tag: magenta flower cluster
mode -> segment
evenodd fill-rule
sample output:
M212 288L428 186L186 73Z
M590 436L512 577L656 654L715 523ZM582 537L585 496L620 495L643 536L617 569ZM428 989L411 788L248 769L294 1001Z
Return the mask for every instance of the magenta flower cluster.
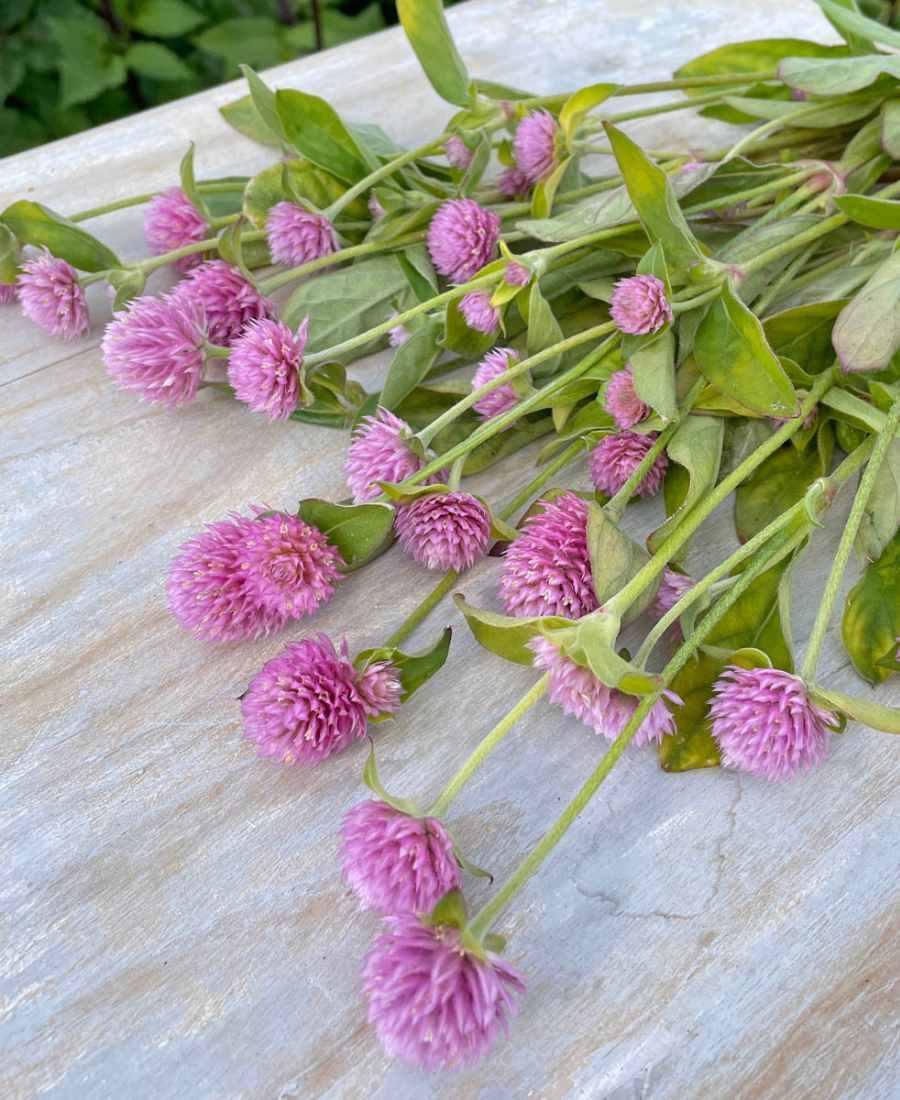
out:
M423 462L406 441L414 434L407 424L393 413L379 405L374 414L364 417L353 434L344 465L346 480L356 503L362 503L376 499L382 493L377 481L400 482L422 469Z
M485 554L490 536L491 521L488 509L478 498L463 492L441 492L421 496L397 509L395 525L401 547L418 563L431 570L447 571L451 569L461 572L472 565Z
M339 247L337 235L332 225L324 215L311 212L299 205L288 201L282 201L272 206L267 213L265 231L270 253L273 261L291 268L298 267L337 251Z
M590 454L589 465L592 480L597 490L613 497L625 485L658 438L654 432L643 435L630 431L604 436ZM659 489L668 466L668 457L663 450L654 460L634 491L634 495L642 498L654 495Z
M89 313L76 271L69 263L54 256L44 247L39 256L22 264L15 288L23 314L44 330L65 340L70 340L87 335L90 330Z
M287 419L296 409L301 399L301 371L309 321L308 314L299 326L296 335L282 322L263 318L250 321L245 327L241 336L234 342L228 362L228 380L234 389L236 398L248 405L251 411L264 413L270 420Z
M427 244L431 258L438 273L447 277L454 283L460 284L471 280L479 270L493 258L500 234L500 218L496 213L482 209L473 199L460 198L446 201L433 216L427 234Z
M152 254L160 256L210 238L210 228L204 215L194 206L181 187L174 187L156 196L148 203L144 215L144 232L145 240ZM202 250L181 257L171 262L171 266L183 273L203 263Z
M632 368L629 362L623 369L612 373L606 387L606 407L619 430L629 429L649 416L652 410L638 395L635 388Z
M483 421L488 421L512 409L518 404L520 397L511 381L506 381L476 400L473 406L475 411ZM502 348L495 348L486 355L479 365L472 379L472 391L478 390L506 372L514 363L519 361L519 354L514 349ZM529 372L525 372L522 380L530 384L531 377Z
M621 332L633 335L644 335L656 331L666 323L672 323L673 311L667 299L664 283L654 275L637 275L618 281L610 305L611 318Z
M250 283L238 269L220 259L209 261L191 270L172 292L171 300L180 304L190 300L201 308L205 317L209 340L215 345L231 347L249 322L276 315L274 303L260 294L257 288Z
M546 110L541 109L526 115L518 121L513 144L513 151L519 168L531 184L538 183L551 174L557 163L556 146L556 139L559 129L556 119Z
M499 310L491 305L492 295L490 291L473 291L463 296L459 302L459 309L463 316L468 327L487 335L493 336L496 332L499 325Z

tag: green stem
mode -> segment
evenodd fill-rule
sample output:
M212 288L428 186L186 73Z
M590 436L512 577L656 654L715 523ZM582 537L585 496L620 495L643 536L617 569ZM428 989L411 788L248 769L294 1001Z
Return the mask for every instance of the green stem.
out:
M753 305L753 311L762 319L771 305L777 298L783 289L806 264L819 247L819 242L815 241L810 244L774 279Z
M427 816L441 818L469 779L481 765L490 753L543 694L551 674L546 672L480 743L451 778L432 805L426 812Z
M395 647L400 645L405 639L424 619L428 614L441 600L452 587L458 576L457 570L450 570L444 575L436 586L429 594L414 610L389 638L385 644L388 647Z
M441 149L447 137L443 136L413 150L405 153L386 163L351 187L323 212L324 217L333 223L338 214L360 195L381 179L392 174L396 170L416 160L429 155Z
M634 119L653 116L694 107L708 106L721 101L722 97L721 91L716 91L711 93L687 99L646 108L628 111L609 116L609 121L616 124Z
M752 73L719 74L708 76L677 78L671 80L619 86L613 94L615 96L635 95L706 87L753 84L778 79L777 71ZM548 107L561 106L570 98L570 93L560 93L554 95L518 100L516 104L527 108L544 106Z
M482 937L505 910L550 853L595 794L638 730L643 720L664 690L660 688L642 699L623 731L607 751L597 767L575 797L535 847L471 922L468 929L477 937ZM771 543L772 554L762 553L744 572L736 583L708 612L701 623L680 647L660 676L664 684L668 684L690 658L706 636L718 623L760 573L768 567L770 557L784 549ZM783 536L779 543L792 541L789 536Z
M837 377L840 368L836 365L822 373L811 388L801 407L799 416L790 420L741 463L692 509L679 526L664 541L657 551L646 564L606 605L607 610L622 617L633 602L662 572L675 554L690 538L703 521L742 481L801 427L806 417Z
M339 250L278 274L263 282L260 287L261 294L268 295L274 291L306 275L341 262L365 255L398 249L424 240L425 232L409 233L390 241L371 241Z
M900 423L900 398L891 407L872 451L872 455L861 479L857 494L839 543L798 675L807 682L811 682L815 674L818 657L826 634L831 613L849 556L877 475Z
M507 520L554 476L583 450L583 441L579 438L557 456L519 493L498 513L500 520Z
M94 218L115 211L146 203L164 192L157 191L138 195L116 201L82 211L70 216L69 220L76 223ZM240 182L218 183L198 183L198 191L202 194L235 193L242 192L248 181L249 177Z

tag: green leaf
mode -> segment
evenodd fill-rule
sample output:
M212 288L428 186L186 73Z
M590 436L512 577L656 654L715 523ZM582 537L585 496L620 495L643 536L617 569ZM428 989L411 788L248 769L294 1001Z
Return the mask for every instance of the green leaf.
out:
M251 100L257 111L262 122L277 140L279 145L288 146L288 139L279 115L276 99L276 93L271 89L265 83L249 65L241 63L240 68L248 84Z
M479 609L467 603L461 594L455 594L452 600L463 614L476 641L485 649L507 660L529 666L533 663L534 653L526 646L530 640L542 631L542 627L557 628L572 626L571 621L561 617L550 616L529 618L521 617L510 617Z
M841 24L840 18L836 20L830 12L825 9L824 5L820 4L828 20L842 36L848 44L852 53L857 55L875 52L872 42L866 35L854 30L850 27ZM859 8L857 0L835 0L831 8L839 10L839 17L842 9L845 13L859 14Z
M445 315L445 325L441 340L443 348L467 359L477 359L493 345L496 336L490 332L485 333L470 327L467 323L459 305L460 300L456 299L447 304Z
M116 291L113 301L113 313L117 312L134 298L143 293L146 280L144 275L139 269L127 268L112 269L108 277L108 282Z
M900 98L887 99L882 106L881 119L881 145L885 152L896 160L900 158Z
M854 298L839 314L833 330L833 344L843 371L867 371L885 369L900 346L900 253L894 253L881 265Z
M662 525L648 536L648 547L651 553L655 553L664 540L676 529L697 503L715 487L722 454L724 431L724 420L718 417L700 416L688 416L678 427L666 448L670 459L686 472L688 483L686 491L678 494L677 506ZM668 514L671 499L668 480L674 469L671 465L667 474L666 503ZM680 560L688 553L685 545L675 560Z
M675 337L670 325L648 343L643 343L632 352L629 358L633 373L635 389L639 397L665 421L676 420L678 414L675 385Z
M900 229L900 201L896 201L861 195L849 194L838 196L834 200L840 211L859 224L876 229L896 230Z
M249 17L224 20L208 27L192 39L193 45L202 51L224 60L229 75L236 75L243 63L262 69L271 67L289 59L292 51L283 40L284 27L271 17Z
M562 159L547 178L542 180L536 185L532 201L532 216L537 219L548 218L552 210L555 195L564 176L574 162L574 158L570 156Z
M786 358L796 362L808 375L815 376L827 368L835 361L831 338L835 319L850 300L844 299L815 303L786 310L769 316L763 323L764 333L770 346L780 358Z
M336 504L315 498L309 498L300 502L297 515L305 522L317 528L337 548L348 567L356 568L368 562L389 545L394 516L394 507L385 503L357 504Z
M0 283L9 284L14 282L20 270L20 244L18 240L8 227L0 222Z
M832 24L845 35L862 39L864 43L878 42L895 48L900 47L900 33L893 29L859 14L855 4L851 2L845 6L832 0L816 0Z
M183 80L192 78L192 71L173 51L159 43L149 42L136 42L125 53L125 61L128 68L148 77L164 81Z
M848 55L845 46L824 46L801 39L787 38L773 38L731 43L699 56L676 70L675 77L682 78L756 72L767 73L777 68L784 58L819 57L839 57ZM688 89L686 94L696 96L706 93L706 88Z
M422 812L415 802L405 799L395 798L388 793L382 784L377 771L375 749L373 740L363 773L363 781L367 788L371 791L382 801L402 812L415 817L422 816Z
M193 142L191 142L180 163L180 183L185 195L195 208L206 216L208 215L206 205L198 189L195 178L193 162L195 147Z
M433 325L427 325L418 329L398 348L386 375L379 402L383 407L394 410L399 404L425 377L441 355L442 350L437 341L438 329Z
M59 71L61 80L60 106L66 107L92 100L106 90L117 87L125 81L127 73L125 61L119 54L113 52L112 39L103 23L93 16L84 13L73 18L48 17L45 21L60 51Z
M276 91L275 99L278 116L288 140L299 153L346 183L351 185L368 174L369 168L358 145L336 112L323 98L291 89Z
M120 262L116 255L96 238L78 225L41 204L25 200L21 200L7 207L0 217L0 221L7 226L21 242L37 246L46 246L54 256L64 260L80 270L91 272L97 272L119 267Z
M778 69L780 78L790 87L811 95L836 96L856 91L870 85L882 74L900 79L900 57L879 54L847 58L789 58L780 62Z
M677 267L690 263L702 255L680 208L666 173L649 159L637 144L610 123L603 122L628 191L643 226L651 242L660 241L670 262Z
M469 76L457 49L444 16L442 0L397 0L397 13L409 41L425 73L438 95L451 104L465 106L469 101Z
M880 666L882 661L895 659L898 648L897 638L900 633L900 530L887 544L878 559L869 565L859 582L848 595L842 622L842 636L844 644L858 672L871 683L880 683L891 674L891 669Z
M789 417L799 413L799 400L777 357L767 343L761 324L755 315L724 286L720 297L715 300L697 330L694 345L694 354L701 371L713 386L749 410L766 416Z
M587 113L611 96L618 90L618 85L610 83L600 83L583 88L571 94L561 109L559 116L559 124L565 136L567 145L570 145L583 119Z
M863 515L854 545L862 569L878 559L900 526L900 440L895 438L890 442L884 461L877 471L872 488L864 509Z
M205 16L181 0L140 0L131 18L131 28L143 34L158 38L179 37L188 33L204 22Z
M256 228L264 227L269 209L278 202L292 199L285 188L284 173L288 173L291 184L295 191L317 207L323 210L347 190L342 183L329 173L306 159L295 158L287 162L272 165L256 175L247 184L243 199L243 213ZM368 214L364 199L357 199L347 208L346 215L351 220L364 217Z
M824 101L820 109L814 109L815 103L807 103L768 98L756 98L748 96L726 96L725 102L750 118L764 120L781 120L786 124L791 124L792 119L797 115L797 125L810 128L826 129L846 124L868 116L878 107L877 98L854 99L847 102L834 102Z
M597 503L590 502L587 529L587 541L591 564L593 583L599 606L603 605L631 580L649 560L649 555L614 523ZM650 584L629 609L625 622L638 616L653 599L658 585Z
M541 632L569 658L582 666L590 669L605 684L636 695L648 694L661 686L660 678L631 664L625 656L616 652L614 647L619 629L619 621L614 617L598 611L562 628L554 628L544 625Z
M220 108L219 112L228 124L244 135L261 144L280 148L282 143L278 137L264 120L255 104L251 95L246 95Z
M530 357L562 341L563 337L561 329L548 302L541 292L538 280L534 280L527 292L527 356ZM549 372L555 369L559 362L559 357L555 356L540 366Z
M848 695L842 692L824 689L818 685L811 685L809 693L815 705L838 711L853 720L858 721L873 729L896 734L900 733L900 708L889 707Z
M461 891L455 888L444 894L436 904L429 917L429 922L433 925L446 925L462 929L466 928L467 920L467 913L465 900Z

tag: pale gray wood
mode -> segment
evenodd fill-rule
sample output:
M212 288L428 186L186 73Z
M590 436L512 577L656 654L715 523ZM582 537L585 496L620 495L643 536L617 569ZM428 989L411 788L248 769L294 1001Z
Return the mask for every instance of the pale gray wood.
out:
M531 987L509 1041L473 1073L428 1076L383 1058L359 999L357 968L377 922L359 912L337 873L335 830L343 810L360 798L364 745L310 773L259 761L240 738L236 698L249 676L285 639L212 649L180 633L162 605L165 567L180 541L199 526L253 500L289 507L302 494L341 497L344 436L310 427L266 423L209 394L179 413L147 409L108 384L97 352L105 299L98 292L95 331L83 344L58 344L8 310L3 316L3 363L4 725L0 1093L7 1097L104 1098L523 1098L885 1098L898 1095L896 980L898 970L896 740L856 728L835 742L825 770L780 788L721 771L666 776L649 752L631 752L500 926ZM450 20L472 72L550 92L603 80L659 78L691 56L733 38L785 35L831 39L832 32L811 3L774 0L745 5L575 0L486 0L451 10ZM243 91L230 85L2 162L0 204L30 194L65 212L176 182L177 160L194 138L199 174L250 173L272 156L227 129L215 109ZM603 749L588 732L542 702L453 807L452 826L471 857L503 878L572 795ZM426 800L534 678L479 651L453 609L441 608L417 633L424 643L447 621L458 627L447 669L377 738L382 779L395 792ZM352 120L376 120L405 144L424 140L450 113L427 86L399 30L274 70L272 82L322 93ZM433 583L393 551L340 591L312 627L347 634L355 647L382 639ZM827 569L834 532L817 535L800 583L797 631L804 637ZM733 546L730 517L724 510L698 541L690 564L700 571ZM138 214L125 211L97 226L125 258L142 254ZM477 480L479 489L498 501L532 466L530 453ZM826 684L867 694L832 637L821 666ZM471 599L489 604L498 564L488 560L459 584ZM679 132L686 115L634 129L645 140ZM653 502L629 519L634 532L649 530L660 508ZM488 895L478 880L466 884L473 907ZM900 692L890 684L877 697L897 702Z

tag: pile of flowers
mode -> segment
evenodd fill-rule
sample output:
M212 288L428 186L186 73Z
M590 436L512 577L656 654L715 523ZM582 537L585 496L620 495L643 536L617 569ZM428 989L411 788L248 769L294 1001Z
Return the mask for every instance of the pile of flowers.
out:
M527 979L502 956L504 940L492 929L626 751L655 751L669 772L721 765L772 783L796 779L826 763L830 738L850 721L900 733L899 711L822 686L815 673L840 583L854 548L862 571L842 610L841 638L859 675L875 685L899 671L900 426L900 195L896 57L879 49L895 32L835 4L827 11L854 51L779 40L755 44L756 71L741 71L749 52L725 46L686 65L672 80L639 87L604 84L543 98L472 82L433 3L404 4L406 30L436 89L458 109L435 139L407 152L376 127L350 127L318 96L270 88L248 69L249 95L222 113L246 132L278 149L279 160L250 180L195 180L191 150L181 163L180 183L147 201L143 223L150 257L124 264L82 224L109 207L63 216L25 199L0 214L0 299L64 341L92 331L84 288L105 281L114 303L100 351L111 381L139 400L177 410L207 391L264 417L347 430L345 500L304 499L295 509L261 504L213 521L179 548L168 570L168 604L175 619L201 643L232 644L282 632L286 640L251 678L240 703L243 734L273 766L315 767L363 740L443 667L451 642L448 628L424 652L404 653L405 639L491 549L496 558L496 601L488 609L454 601L479 643L502 658L535 668L535 684L460 766L431 805L387 793L370 752L363 777L374 797L349 806L339 830L341 871L362 905L384 921L361 968L370 1020L388 1053L431 1069L466 1066L487 1055L514 1019ZM571 803L477 915L468 915L464 893L474 866L453 839L451 804L491 751L542 696L598 739L598 762ZM442 576L385 644L358 652L304 624L366 565L388 550ZM788 620L792 582L839 492L854 484L855 497L804 653L795 659ZM619 127L622 121L693 106L744 126L729 149L644 151ZM704 577L688 573L690 543L711 512L732 499L739 543ZM466 490L465 477L533 445L537 472L500 505ZM621 530L630 501L663 493L666 519L639 544ZM369 393L347 372L356 358L387 346L392 354L378 391ZM615 97L669 89L684 98L617 115ZM166 264L181 278L170 293L148 294L146 279ZM622 626L635 621L644 639L633 655L620 645ZM590 175L597 152L615 158L609 172Z

